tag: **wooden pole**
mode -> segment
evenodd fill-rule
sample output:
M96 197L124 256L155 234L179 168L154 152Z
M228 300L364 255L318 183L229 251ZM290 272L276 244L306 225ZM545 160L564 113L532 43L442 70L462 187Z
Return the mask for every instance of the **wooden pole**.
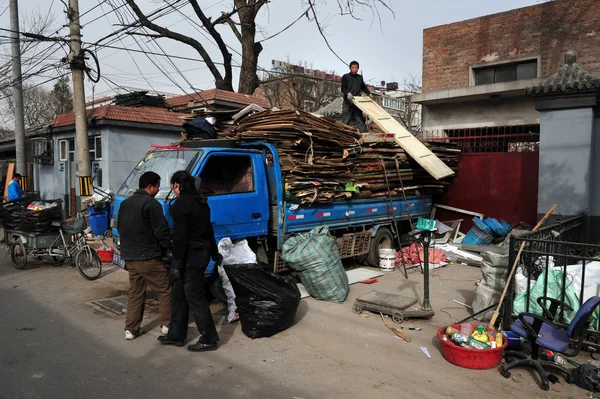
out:
M525 246L525 242L522 242L516 257L513 264L501 297L499 301L498 305L488 325L488 328L493 329L497 319L509 286L516 269ZM555 204L545 215L537 224L532 230L532 232L538 230L546 221L550 216L557 208L557 204Z

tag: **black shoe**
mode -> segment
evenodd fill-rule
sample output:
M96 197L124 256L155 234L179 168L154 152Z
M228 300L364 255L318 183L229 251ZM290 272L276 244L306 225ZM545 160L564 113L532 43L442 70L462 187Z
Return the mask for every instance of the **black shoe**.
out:
M160 336L159 335L158 340L161 344L168 345L172 345L177 347L181 347L185 345L184 341L178 341L168 338L168 336Z
M219 346L215 343L209 343L197 342L196 344L192 344L187 347L188 351L195 352L213 351L217 349L218 347Z

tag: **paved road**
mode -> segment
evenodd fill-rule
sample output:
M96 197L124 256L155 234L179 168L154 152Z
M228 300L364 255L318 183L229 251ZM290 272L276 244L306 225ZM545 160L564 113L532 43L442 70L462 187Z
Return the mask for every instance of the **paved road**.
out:
M123 319L95 312L84 302L121 295L127 287L127 273L118 270L92 282L85 281L72 268L29 265L22 271L17 271L0 254L0 399L38 398L43 399L134 399L223 398L280 399L449 398L492 398L539 397L541 391L527 370L516 371L509 381L498 375L496 370L474 371L452 366L441 355L435 334L439 326L447 324L451 315L453 319L465 318L467 311L453 303L452 299L471 302L475 281L481 273L478 269L465 266L449 266L432 275L432 303L437 312L432 321L418 323L424 328L419 332L407 332L413 340L408 344L394 336L382 324L379 316L351 313L354 299L374 289L419 297L422 275L416 271L406 280L401 273L385 274L376 285L354 284L345 303L337 304L309 299L301 301L293 326L270 338L251 340L242 334L240 323L218 325L222 346L215 352L196 354L187 352L184 348L161 347L157 342L155 329L132 342L124 341ZM582 391L575 386L556 383L546 397L581 397ZM159 323L150 317L144 323L154 327ZM419 347L428 347L431 358L425 356ZM217 321L221 322L222 316L215 314Z
M88 284L77 276L77 272L66 268L43 268L15 273L5 262L0 261L0 378L0 399L37 398L43 399L66 398L161 398L226 398L256 397L291 398L302 395L279 384L271 384L265 376L257 376L237 363L228 361L218 352L194 354L181 349L160 346L150 334L132 342L124 342L121 321L97 314L79 303L64 303L57 290L46 287L42 278L56 286L55 276L60 276L81 284Z

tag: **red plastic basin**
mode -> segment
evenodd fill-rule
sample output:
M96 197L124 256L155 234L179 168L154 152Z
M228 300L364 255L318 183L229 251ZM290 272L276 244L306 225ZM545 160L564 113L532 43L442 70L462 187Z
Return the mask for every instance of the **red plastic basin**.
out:
M455 345L454 342L441 340L447 327L443 327L438 330L438 338L442 345L442 355L449 362L462 367L472 369L489 369L499 366L502 360L504 351L508 344L505 336L501 347L493 349L481 350L469 348L465 348ZM456 324L451 326L460 331L460 324ZM489 329L495 335L498 331ZM478 326L475 323L473 330Z
M114 252L112 249L108 250L102 250L98 249L96 251L99 256L99 257L103 263L109 263L113 261L113 258Z

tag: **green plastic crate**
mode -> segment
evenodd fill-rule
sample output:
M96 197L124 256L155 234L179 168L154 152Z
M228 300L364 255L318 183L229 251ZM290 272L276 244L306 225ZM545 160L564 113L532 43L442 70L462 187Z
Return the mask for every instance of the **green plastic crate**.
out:
M433 231L435 228L435 220L428 219L420 217L419 216L418 221L416 227L417 229L427 231Z

